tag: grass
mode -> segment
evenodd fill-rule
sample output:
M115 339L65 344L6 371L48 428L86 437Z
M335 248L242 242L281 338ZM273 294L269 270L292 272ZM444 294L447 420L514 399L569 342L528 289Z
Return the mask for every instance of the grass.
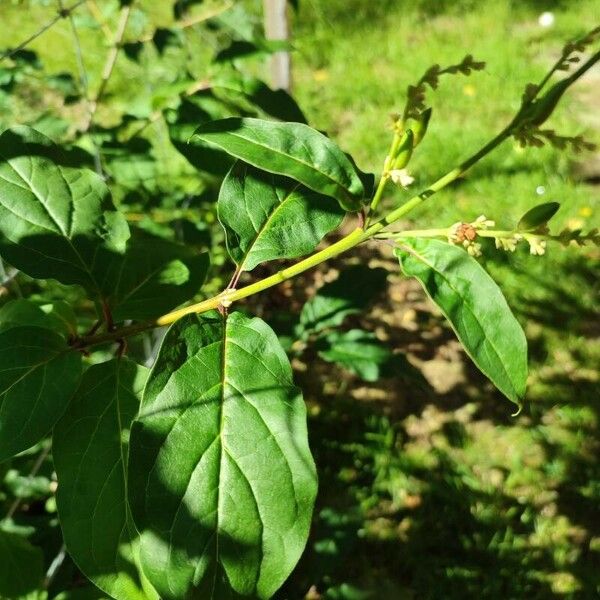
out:
M434 115L429 134L417 153L411 166L417 181L415 187L443 173L476 149L507 122L517 109L525 84L540 79L566 39L582 34L600 15L595 2L570 3L567 10L556 15L556 28L546 30L537 25L537 13L514 9L508 2L485 2L467 14L456 12L429 17L417 11L403 8L415 3L389 4L391 8L351 21L349 14L355 14L352 5L348 7L345 20L340 20L336 2L317 3L308 1L296 29L298 53L295 72L298 97L315 125L334 134L343 146L354 155L362 166L377 172L389 145L391 120L388 115L402 108L407 85L415 82L432 63L454 64L469 52L487 63L487 71L464 78L459 76L443 78L438 92L430 94ZM570 159L550 150L524 152L515 144L507 143L474 172L474 177L456 192L442 194L430 211L426 207L416 216L425 224L465 217L465 208L473 214L502 207L501 214L489 214L501 222L516 218L529 206L540 199L536 191L543 182L545 188L544 199L567 199L571 217L600 197L598 192L576 185L569 176ZM576 98L572 96L559 110L551 123L559 131L591 131L579 116ZM596 227L599 222L597 215L583 217ZM397 191L392 201L397 202L404 196ZM598 142L597 131L588 133Z
M529 256L525 250L505 256L488 247L485 262L502 287L529 337L531 370L527 409L519 419L508 418L508 408L463 364L463 379L443 393L406 373L372 396L380 399L358 409L352 393L326 395L315 389L317 411L312 425L321 467L322 510L316 522L318 535L304 567L328 598L596 598L600 592L600 530L596 522L600 480L596 457L600 447L598 307L598 248L570 249L551 247L543 258ZM306 0L295 23L295 90L313 125L331 132L364 168L379 170L390 141L389 114L402 108L405 90L431 63L452 64L468 53L487 63L486 71L467 78L447 77L430 97L435 118L410 167L418 189L468 156L511 118L526 83L539 80L564 43L600 21L597 2L534 3L483 2L464 10L464 3L320 2ZM508 141L457 185L435 197L408 217L416 227L439 227L483 214L510 228L529 207L546 200L562 202L553 228L598 228L600 189L576 178L574 164L590 159L560 153L550 148L525 150ZM549 124L559 132L582 132L595 142L600 141L598 125L589 96L599 78L597 68L563 103ZM426 343L434 358L420 362L421 367L439 363L439 351L449 347L435 337ZM541 9L555 9L555 26L545 30L536 22ZM401 202L408 194L392 189L385 200L387 208ZM369 318L375 330L379 322L376 313Z

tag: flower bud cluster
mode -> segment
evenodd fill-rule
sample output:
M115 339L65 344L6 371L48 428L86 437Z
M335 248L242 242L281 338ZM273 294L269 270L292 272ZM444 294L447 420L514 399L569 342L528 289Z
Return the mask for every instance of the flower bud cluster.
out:
M470 255L476 257L481 256L481 244L475 241L479 231L488 229L495 226L495 222L486 218L484 215L480 215L473 223L458 222L454 224L449 228L448 235L448 240L450 243L462 245Z

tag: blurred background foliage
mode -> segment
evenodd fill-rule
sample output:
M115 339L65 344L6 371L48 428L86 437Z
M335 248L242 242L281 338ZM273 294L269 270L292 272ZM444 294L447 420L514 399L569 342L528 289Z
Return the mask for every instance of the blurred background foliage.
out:
M304 558L278 597L318 599L596 598L600 596L600 386L599 249L550 247L544 257L531 257L525 249L509 255L486 246L483 261L502 288L526 331L530 345L531 376L526 408L518 418L468 361L451 332L415 283L403 280L387 245L375 243L248 302L245 308L264 317L281 333L309 406L311 443L320 473L320 491L313 529ZM121 52L90 131L84 134L87 108L69 19L60 21L21 52L0 62L0 128L26 122L78 151L73 155L94 169L99 159L116 200L134 225L201 250L211 248L213 271L199 299L222 289L232 273L214 211L223 166L211 154L192 155L185 142L199 121L233 114L302 118L291 98L264 88L266 57L279 47L262 36L260 0L158 2L139 0L133 4ZM598 0L300 0L291 12L294 96L312 126L326 131L366 169L378 172L390 142L392 113L403 105L405 91L432 63L453 64L470 52L488 68L467 78L446 78L431 98L434 120L410 167L417 187L448 170L496 132L517 111L524 86L542 76L567 40L600 23ZM600 153L575 155L549 148L525 150L507 141L500 149L403 224L420 228L445 226L483 214L509 229L528 208L544 200L562 203L552 227L588 230L599 226ZM85 584L64 552L56 520L51 455L43 446L0 466L3 530L29 540L25 555L49 575L48 598L101 598ZM119 2L95 0L73 11L91 96L97 88L120 11ZM596 68L572 90L553 116L551 126L559 133L584 135L600 143L600 72ZM12 48L53 18L58 4L53 0L0 0L0 48ZM78 289L32 280L3 265L0 305L22 295L44 302L66 298L86 316L79 326L89 327L95 314ZM345 302L339 322L318 330L307 325L305 302L325 284L324 291ZM159 332L134 340L129 352L149 364L161 338ZM388 207L400 203L407 193L397 189L384 200ZM257 267L247 281L269 274L277 265ZM363 288L344 283L349 267Z

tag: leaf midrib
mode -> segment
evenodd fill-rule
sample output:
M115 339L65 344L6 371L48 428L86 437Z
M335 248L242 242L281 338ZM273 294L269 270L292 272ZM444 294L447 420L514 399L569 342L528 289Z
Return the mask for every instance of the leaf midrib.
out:
M292 190L287 194L283 200L279 202L268 216L266 220L256 233L248 248L244 254L239 266L239 270L244 270L244 266L248 258L259 239L263 235L275 216L290 200L292 195L295 193L302 184L296 183ZM277 186L273 185L273 190L277 190ZM247 174L247 169L245 169L244 176ZM246 201L246 194L244 194L244 198ZM245 211L249 214L248 210ZM252 223L251 218L250 221Z

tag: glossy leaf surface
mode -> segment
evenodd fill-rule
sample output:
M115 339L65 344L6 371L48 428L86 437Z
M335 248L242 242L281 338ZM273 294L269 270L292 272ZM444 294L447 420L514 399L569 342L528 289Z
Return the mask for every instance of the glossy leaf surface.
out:
M66 414L55 427L53 438L53 456L58 479L57 504L62 529L67 549L79 568L96 585L116 600L141 600L154 597L145 593L139 572L137 534L129 514L126 485L129 428L138 411L143 386L147 377L147 369L125 359L94 365L87 370ZM146 581L146 591L151 589Z
M106 186L100 177L93 172L71 166L71 159L43 135L27 127L19 127L0 134L0 253L9 263L35 278L53 278L65 284L79 284L100 295L97 269L102 270L102 253L122 253L129 234L128 226L123 216L115 210Z
M129 488L134 521L142 536L141 554L144 571L163 599L186 598L224 600L237 597L270 598L285 580L300 557L306 542L316 490L315 467L307 444L306 413L301 393L293 384L290 364L271 329L261 320L232 312L225 321L217 312L201 316L191 315L178 321L167 334L145 390L140 416L133 424L130 449Z
M527 342L521 326L515 318L498 286L478 262L461 248L438 240L423 239L402 239L400 247L394 250L406 275L416 277L420 282L429 296L449 321L466 351L476 365L504 395L520 406L525 393L527 376Z
M361 180L352 163L336 144L324 135L304 124L298 123L285 123L247 118L228 118L203 124L196 131L191 141L197 139L216 145L231 155L265 171L290 177L316 192L336 198L342 207L348 211L356 211L360 209L365 191Z
M64 338L51 330L39 327L14 327L0 333L0 461L29 448L45 436L61 416L78 385L81 372L81 354L69 348Z
M324 236L339 226L345 214L334 199L319 194L290 179L260 171L238 160L222 184L218 204L218 215L227 235L227 248L234 262L244 270L249 271L262 262L277 259L303 256L313 251Z

